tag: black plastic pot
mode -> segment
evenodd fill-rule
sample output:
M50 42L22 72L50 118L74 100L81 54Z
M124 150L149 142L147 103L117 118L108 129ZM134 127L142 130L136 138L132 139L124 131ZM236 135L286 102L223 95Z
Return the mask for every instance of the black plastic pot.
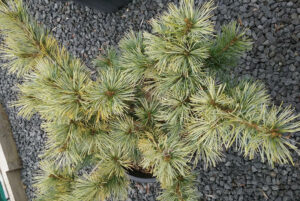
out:
M147 174L134 169L130 170L127 169L127 174L130 179L130 180L141 183L152 183L156 182L156 178L151 174Z
M88 7L98 9L99 11L108 12L112 12L116 11L122 7L128 4L131 0L72 0L79 3L81 3L80 4L88 6ZM64 1L68 1L66 0L61 0Z

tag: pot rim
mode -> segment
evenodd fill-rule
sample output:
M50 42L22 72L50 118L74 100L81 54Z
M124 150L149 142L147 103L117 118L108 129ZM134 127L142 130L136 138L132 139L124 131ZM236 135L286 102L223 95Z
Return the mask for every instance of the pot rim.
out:
M126 170L126 174L129 178L130 180L135 181L141 183L153 183L157 181L156 179L157 178L153 176L152 178L146 178L142 177L134 176L131 174L129 173L131 172L125 169ZM138 172L137 170L133 169L130 171L134 171Z
M155 177L151 178L143 178L130 175L127 171L126 173L130 180L131 180L141 183L152 183L156 182L156 178Z

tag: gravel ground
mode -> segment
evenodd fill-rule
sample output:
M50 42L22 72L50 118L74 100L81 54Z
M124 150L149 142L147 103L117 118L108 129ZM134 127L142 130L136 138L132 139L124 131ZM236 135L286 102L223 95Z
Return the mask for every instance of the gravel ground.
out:
M300 2L296 0L289 1L279 0L216 0L218 7L215 12L216 27L236 19L244 26L249 28L247 35L254 40L253 49L244 56L239 66L235 69L234 76L239 77L245 76L263 81L267 86L275 104L279 105L283 100L284 105L291 105L296 108L296 112L300 114L300 41ZM138 30L149 30L148 20L165 10L168 2L174 2L170 0L135 0L126 7L116 13L106 14L72 3L64 3L46 0L26 0L29 6L31 14L40 22L52 30L53 34L61 43L67 47L72 54L81 58L89 65L92 59L96 57L103 46L108 45L116 45L126 31L131 29ZM300 201L300 157L295 155L295 166L288 165L272 168L256 159L251 161L247 160L234 151L228 151L223 162L216 167L205 170L200 165L196 170L199 174L197 186L202 200L243 201L265 200L276 201ZM14 135L23 164L22 175L29 201L33 198L33 174L37 171L38 160L37 156L43 149L45 134L40 128L41 121L37 115L28 121L18 117L16 108L8 108L10 102L16 100L17 94L13 88L20 81L15 76L7 74L6 70L0 69L0 100L6 108L11 122ZM159 190L158 184L152 184L148 186L132 183L128 200L155 200L156 194ZM299 132L294 138L300 143Z

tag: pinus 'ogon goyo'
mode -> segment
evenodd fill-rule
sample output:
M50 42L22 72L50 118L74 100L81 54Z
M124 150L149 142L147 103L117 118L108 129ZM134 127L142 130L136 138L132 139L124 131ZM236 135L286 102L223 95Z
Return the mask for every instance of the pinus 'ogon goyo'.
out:
M269 96L261 83L249 81L234 81L229 78L229 72L237 63L240 56L251 47L251 42L244 35L245 31L234 22L224 25L219 33L215 34L214 25L212 19L213 1L208 1L198 8L194 4L193 0L182 0L178 7L170 3L168 11L151 21L152 32L127 33L120 42L119 49L108 48L105 54L96 59L94 63L99 72L96 80L91 79L89 72L81 61L71 56L49 33L31 18L21 0L0 0L0 29L4 39L4 44L1 49L2 57L11 61L4 66L24 80L19 86L19 99L13 104L19 107L20 115L29 119L34 113L39 113L43 121L42 127L47 133L46 149L41 156L40 171L36 176L37 200L83 200L87 201L102 200L111 197L118 199L126 199L129 182L125 169L136 169L152 173L161 184L163 191L158 199L165 201L197 201L197 192L193 183L195 176L192 169L199 161L206 166L215 166L222 156L223 149L234 146L247 157L252 158L257 155L272 166L275 163L284 164L292 161L291 150L300 153L288 136L300 130L300 123L294 120L300 115L294 115L292 109L273 106Z

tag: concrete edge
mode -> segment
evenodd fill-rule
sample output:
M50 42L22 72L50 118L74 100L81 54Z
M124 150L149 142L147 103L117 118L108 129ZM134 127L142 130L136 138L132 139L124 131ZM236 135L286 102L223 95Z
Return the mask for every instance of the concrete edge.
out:
M26 195L25 191L24 186L21 180L21 171L22 167L21 162L19 158L16 145L13 136L11 128L7 114L0 102L0 159L1 157L0 164L0 168L4 181L6 189L7 189L10 201L27 201Z

